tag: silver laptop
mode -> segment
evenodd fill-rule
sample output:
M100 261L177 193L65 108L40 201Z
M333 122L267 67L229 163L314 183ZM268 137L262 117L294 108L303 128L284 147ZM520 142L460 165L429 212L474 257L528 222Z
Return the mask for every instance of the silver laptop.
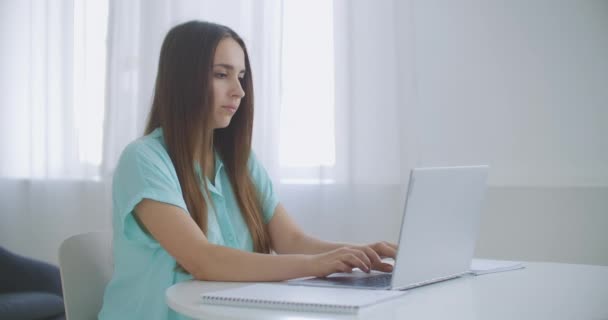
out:
M359 271L351 273L336 273L323 278L312 278L289 280L288 285L302 285L359 288L386 290L402 290L425 285L458 277L470 272L470 265L473 257L479 229L481 205L485 195L488 166L416 168L411 171L399 238L399 246L392 273L373 272L369 274Z

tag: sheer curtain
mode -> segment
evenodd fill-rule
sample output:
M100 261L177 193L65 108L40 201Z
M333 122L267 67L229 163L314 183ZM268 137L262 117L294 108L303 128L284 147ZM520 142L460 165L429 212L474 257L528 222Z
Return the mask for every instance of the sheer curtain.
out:
M357 1L334 0L335 120L335 133L336 161L333 167L318 166L315 174L319 182L332 173L336 182L306 185L290 184L280 184L281 194L289 209L306 230L321 237L341 241L366 242L380 240L396 241L407 187L409 169L419 163L415 116L415 73L413 39L413 20L409 1ZM316 124L310 123L311 131Z
M329 240L365 242L383 239L396 241L409 170L417 161L414 82L414 59L410 42L413 33L408 1L355 1L335 0L331 6L332 28L324 35L307 34L290 39L290 43L311 43L311 47L296 52L295 61L310 71L325 75L312 59L315 37L332 41L333 61L333 103L319 108L313 99L300 107L297 96L285 97L285 50L289 34L283 34L286 19L284 1L160 1L109 1L107 38L79 33L86 27L74 28L78 23L93 23L91 16L80 19L74 12L104 12L81 0L49 2L1 2L4 31L2 40L10 43L7 58L2 58L2 97L0 146L5 153L0 162L3 221L0 225L0 242L11 248L55 263L59 243L69 235L86 231L110 228L111 211L110 176L125 145L142 134L151 101L161 41L171 26L192 19L209 20L230 26L244 38L249 50L254 75L256 106L253 148L273 179L281 201L307 232ZM322 125L334 131L326 137L317 134L311 145L303 146L307 139L298 140L287 137L281 122L288 109L295 106L305 109L301 136L308 137ZM94 49L80 50L94 39L107 43L106 81L100 87L86 66L100 61ZM302 150L329 150L330 157L307 157L307 163L281 162L281 148L294 145ZM105 99L105 111L103 117L88 106ZM308 23L315 24L322 14L307 15ZM326 116L315 118L320 109ZM94 141L85 146L81 141ZM313 97L320 92L308 92Z
M101 131L104 107L103 94L103 76L107 7L103 2L73 1L2 1L2 28L3 58L0 62L3 70L0 76L2 90L0 116L0 144L4 153L11 155L0 158L0 176L13 178L54 179L86 179L97 176L101 157Z
M55 262L59 243L67 237L75 233L109 227L109 195L106 184L99 180L99 173L104 105L104 68L107 3L79 0L23 1L7 0L0 2L0 42L3 46L0 67L0 151L0 245L22 254Z

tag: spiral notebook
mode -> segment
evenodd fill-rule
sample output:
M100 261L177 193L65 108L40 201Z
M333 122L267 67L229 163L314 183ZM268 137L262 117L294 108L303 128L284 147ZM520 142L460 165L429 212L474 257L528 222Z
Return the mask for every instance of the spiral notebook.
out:
M202 303L213 305L277 309L293 311L314 312L344 313L355 314L362 308L387 300L398 297L406 293L402 291L383 291L356 289L309 287L260 283L236 288L201 294Z

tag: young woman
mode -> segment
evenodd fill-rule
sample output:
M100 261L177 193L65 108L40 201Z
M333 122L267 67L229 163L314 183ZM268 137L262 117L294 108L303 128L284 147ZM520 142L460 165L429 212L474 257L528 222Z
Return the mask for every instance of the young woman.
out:
M395 257L396 246L385 242L368 245L354 245L325 242L306 235L299 229L278 200L267 173L251 151L251 138L253 119L253 87L250 63L244 41L228 27L210 23L194 21L175 26L167 35L161 49L154 97L145 135L127 146L122 154L114 175L113 186L114 274L106 289L99 319L181 319L165 303L165 290L175 283L188 279L215 281L277 281L306 276L325 276L335 272L349 272L353 269L391 271L391 265L382 262L380 257Z

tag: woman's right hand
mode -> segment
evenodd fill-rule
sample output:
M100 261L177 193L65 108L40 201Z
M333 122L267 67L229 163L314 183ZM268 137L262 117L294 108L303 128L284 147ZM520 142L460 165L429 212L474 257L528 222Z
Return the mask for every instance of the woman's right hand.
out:
M372 263L364 251L349 247L343 247L320 254L310 255L308 261L308 268L312 271L312 275L318 277L324 277L334 273L340 272L351 273L354 268L358 268L365 272L370 272L371 265Z

